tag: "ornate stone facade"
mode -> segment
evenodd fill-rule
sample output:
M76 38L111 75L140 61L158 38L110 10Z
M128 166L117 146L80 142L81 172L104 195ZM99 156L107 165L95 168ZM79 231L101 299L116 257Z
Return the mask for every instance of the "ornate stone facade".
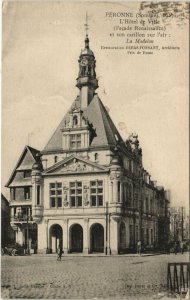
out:
M159 247L160 221L164 219L164 231L166 235L165 243L167 243L167 237L169 226L168 208L169 204L164 188L157 187L143 167L142 158L142 150L139 146L138 136L134 133L124 142L101 101L95 91L98 87L95 69L96 64L94 55L89 46L88 35L85 40L85 48L81 53L79 59L79 74L77 80L77 86L79 90L78 96L43 150L39 151L30 147L26 146L7 184L11 193L11 224L16 230L17 242L24 244L28 243L31 250L37 245L37 252L55 252L60 243L65 253L78 252L90 253L101 252L108 254L116 254L135 250L138 240L142 241L144 247L149 248ZM27 242L26 230L30 230Z

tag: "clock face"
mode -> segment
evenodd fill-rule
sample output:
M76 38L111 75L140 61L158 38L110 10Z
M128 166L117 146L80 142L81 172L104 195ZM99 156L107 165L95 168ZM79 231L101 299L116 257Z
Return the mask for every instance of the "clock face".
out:
M86 66L88 64L88 60L84 58L81 60L81 65L84 66Z

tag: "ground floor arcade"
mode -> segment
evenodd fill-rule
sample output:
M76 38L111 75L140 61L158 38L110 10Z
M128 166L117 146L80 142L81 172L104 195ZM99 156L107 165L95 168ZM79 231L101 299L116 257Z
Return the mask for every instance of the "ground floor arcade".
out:
M91 217L66 218L62 219L46 219L40 224L38 224L38 253L44 252L55 253L57 249L58 245L60 245L64 251L65 254L70 253L94 253L117 254L126 252L126 250L135 247L139 238L139 230L141 230L143 236L142 239L143 243L148 246L153 247L157 239L157 232L156 223L152 220L142 222L143 228L140 229L139 220L136 220L135 225L133 218L123 217L116 218L114 217L105 218L104 216L95 218Z
M158 233L157 222L153 220L142 220L141 227L137 218L134 223L134 218L124 217L107 217L103 216L101 217L80 217L74 218L70 217L66 218L44 218L42 222L37 224L36 223L30 224L17 224L16 229L16 242L27 247L31 250L31 253L55 253L59 245L61 246L65 254L70 253L82 253L86 254L93 253L116 254L123 253L127 251L134 250L138 242L141 229L141 238L142 244L148 247L154 247L158 239Z

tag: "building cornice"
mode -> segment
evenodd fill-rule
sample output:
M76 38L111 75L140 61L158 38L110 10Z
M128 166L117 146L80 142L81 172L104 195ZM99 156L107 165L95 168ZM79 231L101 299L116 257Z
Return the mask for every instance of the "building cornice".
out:
M103 145L99 146L90 146L85 148L75 149L65 149L67 150L61 149L57 149L45 151L46 150L41 151L42 156L43 155L54 154L71 153L91 151L108 150L112 150L114 149L114 145Z
M91 174L89 175L100 174L105 174L109 173L109 170L99 170L95 171L89 170L90 171L85 171L71 172L51 173L42 173L43 178L44 177L48 177L63 176L63 175L66 176L71 176L86 175Z

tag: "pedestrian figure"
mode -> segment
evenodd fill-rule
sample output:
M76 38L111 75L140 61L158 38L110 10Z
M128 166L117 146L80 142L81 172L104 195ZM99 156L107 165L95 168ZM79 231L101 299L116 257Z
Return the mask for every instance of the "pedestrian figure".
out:
M175 256L177 253L177 249L178 251L177 247L177 243L175 242L174 246L174 250Z
M181 254L183 254L184 250L184 245L183 241L181 241L180 246L181 250Z
M57 260L60 260L61 261L62 254L63 252L61 246L59 245L57 249Z
M140 239L137 243L137 254L141 255L141 242Z

